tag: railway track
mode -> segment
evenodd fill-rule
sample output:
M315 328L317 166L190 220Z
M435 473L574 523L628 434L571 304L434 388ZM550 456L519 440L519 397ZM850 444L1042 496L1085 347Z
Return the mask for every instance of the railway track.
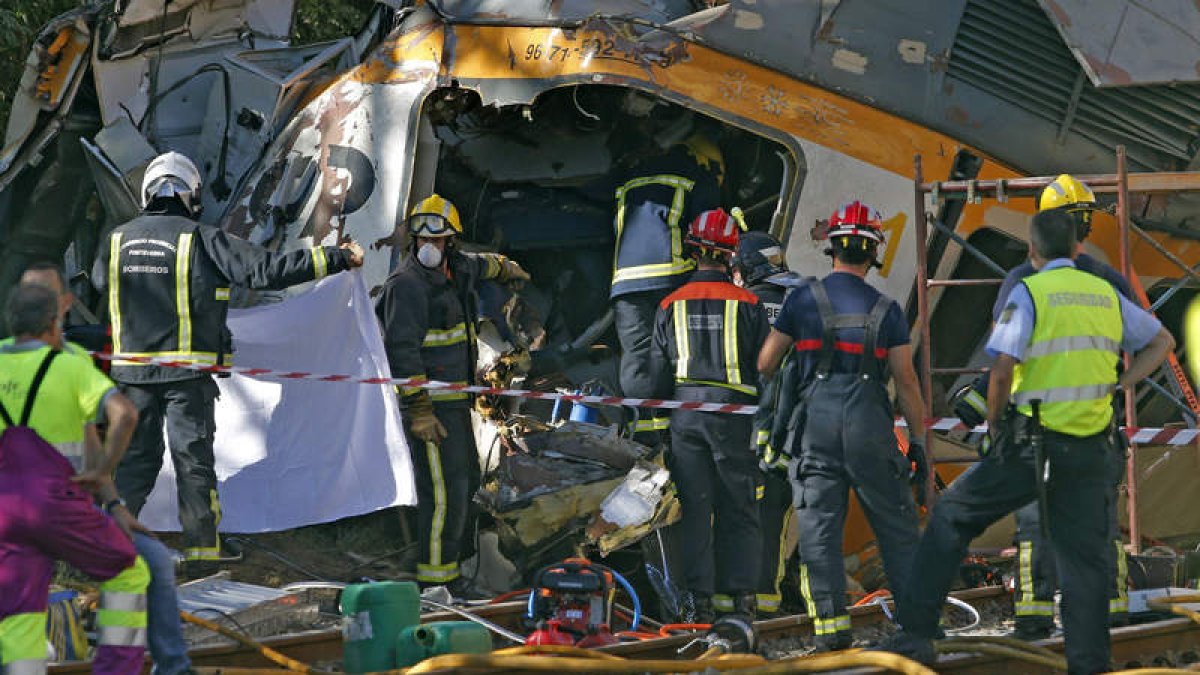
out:
M1113 661L1121 668L1173 665L1200 661L1200 625L1186 618L1174 618L1119 628L1112 630ZM279 636L262 640L263 644L294 659L307 663L324 663L340 661L342 650L340 629L330 629ZM1059 672L1045 666L994 656L953 654L942 656L936 668L938 672L959 675L1010 675L1015 672L1037 675ZM705 648L692 644L700 634L685 633L604 647L601 651L631 659L687 659L696 657ZM191 652L194 667L251 668L274 666L253 649L239 645L220 645L197 648ZM796 615L755 622L760 644L770 644L776 641L812 638L812 623L806 615ZM472 612L505 628L521 632L525 601L514 601L472 608ZM953 596L981 610L993 604L1008 602L1007 594L999 586L954 592ZM877 604L849 609L856 632L886 623L888 619ZM53 666L49 671L55 675L90 673L90 663L72 662ZM422 622L461 620L459 616L446 612L423 614ZM1034 643L1055 652L1063 653L1062 637ZM660 626L650 620L645 627L652 630Z

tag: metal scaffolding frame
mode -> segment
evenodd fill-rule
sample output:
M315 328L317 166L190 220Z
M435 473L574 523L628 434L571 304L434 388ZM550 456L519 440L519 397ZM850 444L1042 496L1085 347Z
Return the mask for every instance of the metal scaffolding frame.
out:
M935 206L942 199L964 199L969 203L980 203L985 196L1003 202L1012 196L1034 196L1055 180L1056 176L1029 177L1010 179L925 182L920 154L914 157L914 178L917 254L916 294L920 332L920 381L928 419L933 417L932 380L934 375L976 373L987 370L979 368L932 368L929 299L930 290L934 287L1000 285L1004 279L945 279L929 278L927 249L930 225L946 233L968 253L981 260L993 271L1002 272L1002 268L946 225L937 221L925 206L925 195L931 195ZM1165 299L1173 295L1190 280L1200 282L1200 264L1194 270L1130 220L1129 197L1131 193L1167 193L1183 191L1200 191L1200 172L1170 172L1128 173L1124 145L1116 148L1116 173L1075 176L1098 194L1117 194L1117 211L1120 271L1134 287L1142 302L1154 311L1166 300L1161 298L1152 306L1134 273L1131 255L1130 235L1135 234L1182 272L1183 277L1164 294ZM1135 553L1140 549L1140 530L1137 517L1137 479L1135 467L1136 445L1131 442L1126 469L1130 540ZM1184 401L1169 396L1194 422L1200 412L1200 403L1175 355L1171 354L1166 367L1180 384ZM1135 388L1125 389L1125 427L1137 427ZM1146 381L1163 393L1151 379Z

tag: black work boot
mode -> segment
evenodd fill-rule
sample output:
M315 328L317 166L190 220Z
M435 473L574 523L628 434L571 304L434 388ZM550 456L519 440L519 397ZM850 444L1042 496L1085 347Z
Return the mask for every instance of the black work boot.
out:
M1034 641L1048 638L1053 634L1054 622L1051 617L1024 617L1018 616L1016 620L1012 637L1025 641Z
M690 624L711 624L715 618L715 614L711 596L691 591L686 591L681 599L679 622Z
M816 636L814 639L815 648L817 652L828 652L845 650L850 648L853 643L853 638L852 633L848 630L840 630L832 634Z
M927 666L934 666L937 662L937 654L930 639L913 635L901 630L878 645L869 649L873 651L885 651L895 653Z

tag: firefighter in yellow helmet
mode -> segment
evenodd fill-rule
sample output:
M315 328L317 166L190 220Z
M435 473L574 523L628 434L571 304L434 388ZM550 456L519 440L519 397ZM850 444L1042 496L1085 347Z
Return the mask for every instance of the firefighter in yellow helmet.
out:
M1016 512L1018 557L1015 608L1015 637L1032 640L1048 637L1054 630L1054 595L1058 587L1055 554L1041 525L1037 504L1030 504ZM1082 251L1082 243L1090 232L1094 213L1100 209L1092 190L1071 175L1061 174L1042 191L1038 200L1039 211L1063 210L1074 220L1078 254L1074 262L1075 268L1105 280L1126 299L1137 302L1128 281L1114 268ZM1117 519L1115 491L1123 472L1124 435L1117 434L1118 453L1104 459L1110 464L1114 497L1110 502L1109 527L1111 544L1107 552L1110 578L1113 582L1109 592L1110 622L1118 626L1128 621L1127 567ZM965 388L958 393L956 412L972 427L984 420L987 391L985 374L969 389ZM1009 272L1002 285L993 308L993 321L999 323L1007 310L1010 292L1020 282L1036 272L1031 262L1026 261Z
M1049 635L1053 628L1053 598L1058 586L1055 555L1047 534L1042 527L1036 503L1016 511L1018 558L1015 611L1015 636L1027 639L1040 639ZM1125 298L1137 302L1128 281L1116 270L1104 262L1082 252L1082 242L1090 234L1093 216L1099 208L1093 191L1073 176L1062 174L1043 190L1038 201L1039 211L1060 209L1070 213L1075 222L1080 251L1075 262L1078 269L1104 279ZM1120 625L1126 624L1128 611L1126 558L1119 528L1116 504L1116 489L1123 473L1125 437L1117 433L1118 453L1109 459L1113 494L1109 502L1109 546L1107 560L1112 585L1109 591L1109 623ZM1033 273L1031 262L1026 262L1008 275L994 310L997 318L1007 298L1009 288L1025 276L1017 276L1026 267Z
M1112 433L1114 391L1118 385L1133 386L1157 368L1174 347L1174 340L1155 317L1121 296L1101 278L1077 269L1076 223L1061 208L1036 213L1031 224L1031 257L1038 271L1014 287L985 347L996 359L990 375L987 418L994 449L948 488L933 508L918 546L908 582L897 596L898 619L903 630L882 646L932 666L937 660L931 640L940 634L938 625L944 600L970 541L1009 512L1038 499L1043 503L1063 585L1062 617L1066 638L1068 673L1108 673L1111 660L1110 637L1106 619L1111 573L1104 554L1112 545L1106 530L1113 498L1109 460L1117 454ZM1133 355L1126 370L1117 377L1121 349Z
M503 282L529 280L529 276L516 262L496 253L465 253L456 246L462 227L458 211L451 202L435 193L417 203L406 222L411 241L410 252L384 285L376 309L393 378L419 378L459 384L470 384L475 369L476 349L474 293L477 283L491 279ZM459 391L398 387L404 425L417 481L420 542L417 577L422 586L447 585L455 598L478 599L477 594L460 576L459 565L464 539L471 532L470 503L479 482L479 467L470 414L471 395Z

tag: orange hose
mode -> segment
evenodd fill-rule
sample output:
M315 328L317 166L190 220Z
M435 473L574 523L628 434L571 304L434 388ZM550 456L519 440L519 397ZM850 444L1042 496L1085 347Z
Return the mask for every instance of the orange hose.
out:
M529 591L531 590L528 588L510 591L497 596L489 600L487 604L497 604L511 599L518 596L523 595L528 596Z
M641 641L659 638L663 636L657 633L640 631L620 631L614 634L617 638L626 638Z
M672 624L664 624L660 629L658 634L662 637L671 637L677 632L687 632L706 631L711 628L711 624L697 623L676 623Z
M866 595L852 605L856 607L866 605L881 597L890 598L892 597L892 593L887 588L881 588Z

